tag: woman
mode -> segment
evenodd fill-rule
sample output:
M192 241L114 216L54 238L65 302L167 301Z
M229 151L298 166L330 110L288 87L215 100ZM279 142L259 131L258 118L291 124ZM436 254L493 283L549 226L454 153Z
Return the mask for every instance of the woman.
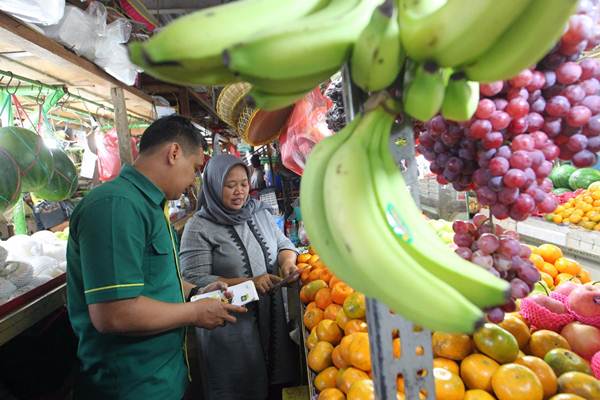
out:
M266 206L254 199L249 199L250 173L241 160L231 155L219 155L210 160L203 175L203 184L199 210L186 225L183 233L180 254L182 273L186 280L200 286L216 281L222 281L231 286L252 279L260 295L260 301L248 305L249 312L239 316L236 324L227 326L217 331L197 330L197 334L206 400L250 399L262 400L269 397L269 392L297 379L297 351L289 338L283 299L281 290L270 291L281 279L296 273L296 249L277 227Z

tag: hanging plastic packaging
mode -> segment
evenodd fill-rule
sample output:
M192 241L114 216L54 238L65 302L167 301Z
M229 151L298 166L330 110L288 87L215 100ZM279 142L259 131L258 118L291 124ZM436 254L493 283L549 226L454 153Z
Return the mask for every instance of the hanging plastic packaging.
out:
M112 129L104 134L96 132L95 136L97 148L98 163L99 179L104 182L114 179L120 173L121 165L118 137L115 129ZM133 159L137 157L138 152L135 140L131 137L131 147Z
M0 0L0 10L9 13L17 18L29 23L33 23L43 25L52 25L58 23L63 16L65 8L65 0Z

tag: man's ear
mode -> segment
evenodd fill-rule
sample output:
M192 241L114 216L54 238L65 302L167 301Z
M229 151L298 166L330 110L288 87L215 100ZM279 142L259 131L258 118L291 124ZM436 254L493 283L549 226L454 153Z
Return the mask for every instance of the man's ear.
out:
M168 145L167 158L169 165L174 165L178 158L182 157L182 149L179 143L173 142Z

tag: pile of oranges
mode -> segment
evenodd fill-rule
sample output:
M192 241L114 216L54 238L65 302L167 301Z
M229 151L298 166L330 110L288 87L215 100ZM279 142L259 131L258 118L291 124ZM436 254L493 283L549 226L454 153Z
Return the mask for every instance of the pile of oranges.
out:
M543 280L548 286L551 289L563 282L568 281L572 281L576 283L583 284L587 283L591 281L590 273L574 260L564 257L561 249L555 245L549 244L543 244L538 247L533 246L529 246L532 252L530 256L530 260L540 272Z
M543 359L545 354L555 348L569 348L567 341L556 332L544 330L533 332L526 321L518 312L508 313L501 324L485 324L492 333L482 341L478 341L476 332L475 336L437 332L432 333L432 346L434 358L433 373L437 400L543 400L572 400L586 398L567 394L552 369ZM303 319L308 334L305 344L308 351L307 364L314 373L313 383L319 393L318 400L375 400L374 387L372 379L368 327L365 316L366 312L365 297L334 276L311 248L309 252L298 257L298 266L301 271L302 287L299 294L305 307ZM562 253L547 246L540 246L533 255L541 256L545 263L561 264ZM394 358L401 358L401 343L397 333L391 336ZM405 400L403 377L399 376L397 380L397 400ZM581 272L581 267L576 271L570 265L567 270L575 275ZM600 382L594 380L594 384L600 388ZM507 359L506 354L512 354L513 358ZM554 397L557 392L562 394L558 397ZM575 378L582 379L580 374Z
M579 226L586 229L596 231L600 231L600 188L592 188L584 191L580 194L557 207L553 213L546 215L546 219L557 224L562 224Z

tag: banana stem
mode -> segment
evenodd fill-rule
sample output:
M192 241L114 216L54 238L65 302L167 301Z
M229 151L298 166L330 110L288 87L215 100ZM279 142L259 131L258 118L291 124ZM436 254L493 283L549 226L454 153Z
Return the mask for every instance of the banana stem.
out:
M496 234L496 227L494 223L493 215L490 207L489 212L489 217L488 219L491 225L492 229L492 232L495 236Z

